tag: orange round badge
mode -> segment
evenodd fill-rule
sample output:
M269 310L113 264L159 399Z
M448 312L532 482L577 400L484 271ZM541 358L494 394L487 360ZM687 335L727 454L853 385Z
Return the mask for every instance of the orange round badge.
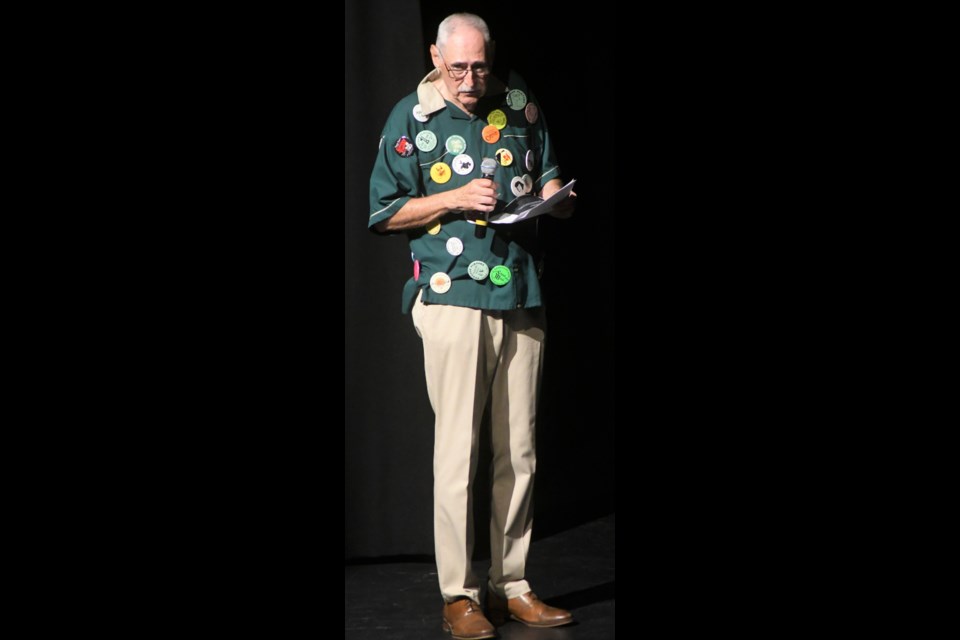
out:
M484 127L482 131L482 136L484 140L488 143L496 143L500 138L500 131L495 125L489 125Z

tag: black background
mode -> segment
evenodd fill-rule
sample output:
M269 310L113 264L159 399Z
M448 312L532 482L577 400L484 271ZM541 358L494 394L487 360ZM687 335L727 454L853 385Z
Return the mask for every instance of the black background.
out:
M378 367L414 356L416 336L397 307L410 259L399 238L378 238L363 229L367 195L346 187L365 181L386 111L426 70L422 16L391 7L396 45L377 64L348 39L373 37L352 25L386 23L360 3L341 55L336 15L257 10L130 14L124 33L96 24L60 52L71 131L61 131L66 170L45 177L63 201L33 216L44 224L43 249L21 265L55 264L56 278L35 287L53 305L37 335L15 334L49 382L36 406L64 414L33 430L43 459L30 468L45 490L35 527L49 542L35 555L69 574L82 595L90 576L107 578L115 606L182 632L183 624L275 631L300 613L310 626L333 574L341 483L350 502L351 471L340 469L340 285L345 286L345 313L363 297L384 305L379 317L345 318L344 339ZM615 400L619 561L634 569L623 583L652 614L711 628L762 613L800 624L845 604L863 561L846 553L877 537L854 519L874 516L870 482L884 474L858 470L867 437L846 430L866 408L888 402L858 394L865 331L873 321L855 313L873 263L847 264L865 240L843 217L862 192L833 197L857 157L844 126L860 116L846 104L843 37L858 30L830 26L843 16L684 7L673 14L649 6L627 21L613 6L591 3L562 16L551 7L525 7L524 23L491 22L502 56L509 54L543 101L566 173L583 181L578 214L550 229L547 280L551 318L545 415L569 435L583 423L605 435L578 441L540 441L538 533L561 528L553 499L580 482L579 470L557 462L579 449L591 466L610 451L612 437L593 408ZM345 65L391 68L344 119L350 149L338 147L337 122L326 113L339 99L339 56ZM598 286L596 262L611 267L615 333L584 338L583 317L596 323L598 300L582 299L582 285ZM345 395L368 425L387 413L366 391L384 384L384 375L347 369ZM576 50L566 63L614 82L582 106L558 87L581 81L554 64ZM402 369L412 399L389 422L418 426L428 414L418 361ZM619 138L609 155L592 140L593 105L615 112ZM429 438L419 434L406 451L411 486L427 487ZM564 256L572 229L593 239L614 236L613 254ZM420 508L430 496L402 494L410 506L412 539L391 538L403 554L428 535ZM528 33L540 19L569 30L569 38L528 52ZM572 376L598 398L579 416L560 415L580 400L564 376ZM590 506L577 503L576 518L612 507L612 494L590 491ZM364 441L344 441L344 450L385 451L369 430ZM396 492L357 492L392 513ZM582 370L606 358L614 360L617 372ZM597 203L617 192L618 216ZM584 375L615 382L616 391L591 385ZM641 98L623 106L626 86L641 89ZM377 535L348 520L346 530L372 539ZM593 481L608 485L614 472L602 469ZM612 45L614 63L606 72L603 51ZM365 240L360 261L349 234ZM597 48L576 49L582 37Z

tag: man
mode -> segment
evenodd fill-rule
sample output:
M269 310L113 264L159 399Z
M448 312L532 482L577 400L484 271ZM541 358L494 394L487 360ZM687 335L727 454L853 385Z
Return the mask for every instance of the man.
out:
M532 496L535 467L534 426L544 344L545 320L532 238L536 220L499 226L487 223L497 205L532 192L547 198L562 186L547 128L535 97L517 74L509 74L505 83L491 74L493 44L485 21L472 14L453 14L442 21L430 52L435 67L411 94L398 103L386 122L371 179L369 228L381 233L405 232L410 242L414 272L403 291L403 313L410 312L423 343L427 389L435 417L434 484L435 546L443 609L443 628L459 639L493 638L496 632L479 607L480 582L472 571L473 527L471 489L477 463L478 432L485 407L490 403L492 451L491 567L487 585L487 612L496 623L509 617L534 627L554 627L572 622L570 613L539 601L524 577L532 527ZM563 218L573 212L572 196L553 214Z

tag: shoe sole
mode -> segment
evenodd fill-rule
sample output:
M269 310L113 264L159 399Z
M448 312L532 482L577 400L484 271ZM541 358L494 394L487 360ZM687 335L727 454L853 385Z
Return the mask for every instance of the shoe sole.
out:
M566 625L572 623L574 619L570 619L548 623L536 623L525 621L511 614L510 619L521 623L529 627L536 628L552 628Z
M465 636L454 635L452 628L445 620L442 625L442 630L450 634L456 640L484 640L494 638L496 637L496 632L485 635Z

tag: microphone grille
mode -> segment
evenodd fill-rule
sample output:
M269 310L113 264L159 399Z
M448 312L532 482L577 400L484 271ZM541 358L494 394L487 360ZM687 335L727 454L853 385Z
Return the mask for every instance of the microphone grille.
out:
M481 165L481 172L484 174L493 174L495 171L497 164L498 164L496 160L491 158L483 158Z

